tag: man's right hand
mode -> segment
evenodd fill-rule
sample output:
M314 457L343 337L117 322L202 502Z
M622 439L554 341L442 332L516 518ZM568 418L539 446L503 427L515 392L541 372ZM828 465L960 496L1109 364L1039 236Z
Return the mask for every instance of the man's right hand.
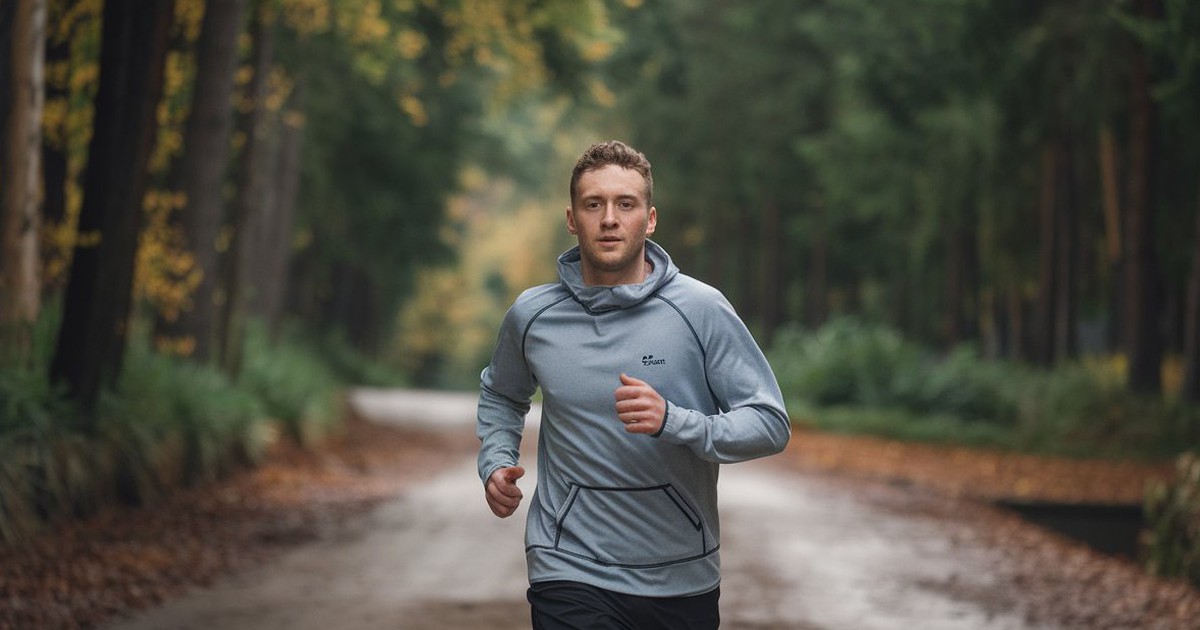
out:
M485 486L485 495L488 505L495 515L501 518L505 518L513 514L519 505L523 494L516 484L517 480L525 474L525 470L521 466L502 467L492 473Z

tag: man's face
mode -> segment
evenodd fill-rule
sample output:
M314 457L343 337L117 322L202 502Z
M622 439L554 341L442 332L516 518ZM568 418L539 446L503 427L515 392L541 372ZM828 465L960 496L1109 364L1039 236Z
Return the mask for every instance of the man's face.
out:
M567 223L570 233L577 236L581 253L584 281L591 285L609 285L639 283L644 280L644 249L646 237L653 233L656 225L656 209L647 205L645 195L645 182L638 172L615 165L608 165L583 173L577 181L576 195L567 211Z

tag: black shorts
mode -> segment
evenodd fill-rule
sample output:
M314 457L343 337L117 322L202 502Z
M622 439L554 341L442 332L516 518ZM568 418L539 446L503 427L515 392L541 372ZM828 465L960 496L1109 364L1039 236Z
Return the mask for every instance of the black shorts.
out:
M534 630L647 630L651 629L674 630L705 630L719 628L719 587L700 595L670 598L657 598L617 593L581 583L566 581L534 582L527 591L527 598L531 606L532 625Z

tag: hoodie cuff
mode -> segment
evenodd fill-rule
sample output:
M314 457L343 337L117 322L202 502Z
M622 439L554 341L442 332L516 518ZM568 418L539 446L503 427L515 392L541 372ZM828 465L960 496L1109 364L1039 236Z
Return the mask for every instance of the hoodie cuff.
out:
M658 431L652 434L651 437L657 438L661 436L666 428L668 419L670 415L671 402L665 400L665 408L663 417L662 422Z

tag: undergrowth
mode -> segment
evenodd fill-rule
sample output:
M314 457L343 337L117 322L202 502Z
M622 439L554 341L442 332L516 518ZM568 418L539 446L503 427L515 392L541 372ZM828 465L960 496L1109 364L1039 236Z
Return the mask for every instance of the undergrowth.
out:
M259 461L272 441L283 435L309 446L335 430L340 419L338 389L351 378L374 371L382 381L388 375L341 347L335 360L327 354L336 341L311 342L291 334L272 344L260 327L249 331L243 364L236 380L213 367L153 353L143 341L131 340L117 388L103 396L94 417L86 421L77 413L63 390L50 384L47 375L58 321L50 314L31 327L9 334L0 346L0 518L0 544L19 541L46 524L84 515L107 503L143 504L177 488L211 481ZM344 366L338 374L330 365L340 363Z
M1140 396L1127 390L1119 362L1096 359L1076 361L1048 371L1006 361L987 361L967 345L942 356L907 339L892 329L847 318L833 321L813 333L794 328L781 331L769 357L794 418L825 430L852 433L866 433L901 439L995 447L1062 455L1160 459L1172 456L1200 442L1200 408L1168 398Z

